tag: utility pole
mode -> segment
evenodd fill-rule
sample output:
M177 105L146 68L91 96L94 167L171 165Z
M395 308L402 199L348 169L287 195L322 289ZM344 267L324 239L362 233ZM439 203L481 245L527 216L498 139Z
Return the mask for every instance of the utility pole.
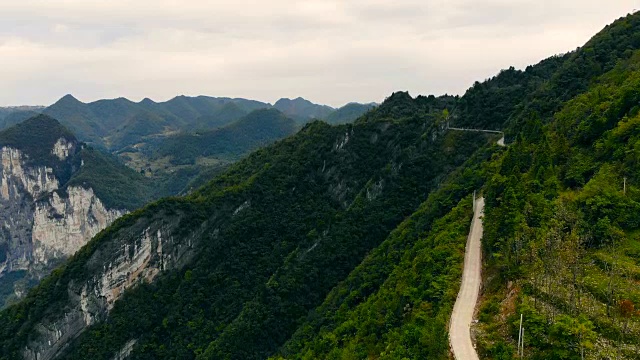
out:
M472 209L475 213L476 196L476 192L475 189L473 195Z
M523 358L524 356L524 337L525 329L523 326L522 331L522 335L521 348L521 352L520 357Z
M519 329L518 346L517 344L518 352L518 356L520 356L520 347L522 339L523 332L522 331L523 314L521 314L520 321Z

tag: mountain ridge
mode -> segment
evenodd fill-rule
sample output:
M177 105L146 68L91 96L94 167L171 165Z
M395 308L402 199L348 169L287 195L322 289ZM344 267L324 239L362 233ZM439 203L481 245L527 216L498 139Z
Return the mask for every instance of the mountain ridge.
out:
M577 50L539 62L523 71L510 68L481 83L477 82L462 96L412 96L407 92L397 92L350 124L333 126L321 121L309 121L294 135L253 152L186 196L161 199L115 221L28 294L25 300L0 312L0 359L111 359L124 353L129 359L221 359L410 358L449 359L447 327L460 282L465 241L472 215L472 194L479 191L485 200L483 251L485 283L473 332L480 356L506 360L515 358L521 314L525 333L524 352L530 359L636 359L640 350L640 292L636 284L640 273L640 177L640 17L640 12L614 21ZM507 135L507 147L497 146L498 135L449 130L449 123L462 127L501 130Z

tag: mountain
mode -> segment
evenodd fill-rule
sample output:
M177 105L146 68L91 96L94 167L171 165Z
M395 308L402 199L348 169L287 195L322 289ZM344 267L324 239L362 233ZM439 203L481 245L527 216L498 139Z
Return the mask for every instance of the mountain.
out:
M636 359L640 350L639 274L640 254L640 177L640 16L640 12L613 22L578 50L542 61L523 70L507 69L485 82L475 84L461 97L412 96L398 91L352 124L332 126L320 121L310 122L294 135L251 153L187 196L162 199L115 221L37 286L22 301L0 312L0 359L315 359L320 358L449 359L447 326L459 287L475 192L484 196L483 283L477 318L471 329L481 358L515 359L521 315L524 332L524 356L533 359ZM456 127L504 131L507 146L496 144L501 134L456 130Z
M273 105L273 107L290 117L302 123L305 123L313 119L327 119L325 118L335 110L327 105L318 105L300 97L295 99L281 98Z
M0 308L6 301L21 297L36 280L46 275L60 262L74 253L92 237L124 213L142 205L150 199L145 179L108 156L100 153L77 141L74 135L55 120L45 115L39 115L0 132L0 150L2 159L0 193L0 217L3 223L0 238Z
M11 107L0 107L0 130L11 126L23 121L27 119L35 116L41 112L45 108L42 106L15 106Z
M129 166L146 175L156 186L158 195L170 195L183 194L205 183L233 163L257 148L268 145L296 132L299 128L295 121L291 120L275 109L259 109L252 112L231 123L217 129L192 132L185 132L147 139L145 143L141 143L123 149L117 153Z
M298 129L296 123L277 110L273 109L256 110L236 121L224 127L218 129L190 134L182 134L168 137L158 144L158 148L154 150L156 158L169 156L173 164L194 164L198 158L212 157L231 160L237 159L244 154L292 134Z
M5 118L11 114L18 112L39 112L41 111L46 107L42 106L11 106L9 107L0 107L0 119L4 119Z
M326 116L325 120L330 124L335 124L333 125L349 123L360 117L377 106L375 103L365 104L354 103L350 103L337 109Z
M72 357L111 357L121 351L139 356L178 358L201 356L216 358L233 354L238 358L264 357L276 351L296 329L296 324L363 260L364 256L378 246L447 179L456 179L457 191L444 193L428 208L436 214L445 213L472 189L478 178L453 172L469 159L487 159L495 147L484 147L496 140L485 134L447 132L443 126L442 111L454 98L419 97L414 99L400 92L355 124L333 127L321 122L311 122L295 135L256 152L232 166L229 170L187 197L166 199L118 220L30 294L26 300L2 313L2 353L31 358ZM408 102L412 116L387 116ZM20 336L4 337L16 325L22 329ZM18 320L27 310L31 315L28 324ZM171 347L162 345L173 339Z
M351 103L340 109L334 109L328 106L315 104L302 98L290 99L280 99L273 105L259 101L237 98L199 96L195 97L178 96L168 101L159 103L146 98L137 103L124 98L101 100L89 103L83 103L71 95L66 95L49 107L28 106L0 108L0 129L9 127L36 115L42 113L57 119L79 137L81 141L112 151L118 151L128 146L143 142L149 137L156 137L177 132L188 132L217 129L229 124L256 110L274 108L303 124L313 119L322 119L332 123L347 123L355 120L371 108L371 104L363 104Z
M197 97L178 96L166 102L159 103L146 98L137 103L123 98L96 101L86 104L67 94L57 102L41 111L59 120L83 141L97 148L109 151L118 156L130 167L150 177L159 187L158 194L172 195L192 189L191 182L202 183L204 174L217 174L231 162L259 146L265 145L271 141L293 133L290 128L283 133L281 128L274 128L268 136L264 125L254 120L255 130L244 125L245 134L240 134L233 124L241 121L255 111L274 108L271 104L239 98L197 96ZM314 104L301 98L293 100L282 99L277 102L275 108L280 108L287 116L296 120L298 128L314 118L335 117L331 121L345 123L354 120L368 110L368 105L350 104L344 109L334 110L330 107ZM192 139L197 132L200 145L207 139L221 143L205 145L214 148L204 151L209 156L190 156L187 152L198 153L189 142L170 162L157 156L157 149L179 149L181 141ZM6 119L7 124L15 123L17 119Z
M59 120L83 140L114 151L141 141L147 136L162 134L166 132L197 128L208 129L222 126L233 121L255 109L269 107L271 105L251 100L224 98L178 96L166 102L156 103L149 99L145 99L138 103L122 98L107 100L100 100L86 104L79 101L70 95L66 95L57 102L44 110L45 113Z

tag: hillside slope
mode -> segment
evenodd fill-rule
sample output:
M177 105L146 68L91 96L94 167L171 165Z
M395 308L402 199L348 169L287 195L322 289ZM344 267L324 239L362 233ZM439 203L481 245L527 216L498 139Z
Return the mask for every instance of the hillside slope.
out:
M299 320L322 301L330 290L346 277L370 250L375 249L404 218L414 212L444 178L490 140L485 135L443 132L441 114L448 102L433 97L413 99L403 92L389 98L381 110L410 105L419 116L388 116L386 111L375 113L353 125L332 127L316 121L292 137L251 155L187 198L167 199L125 217L96 238L19 304L1 313L0 346L6 357L49 358L57 355L67 358L110 358L129 343L132 358L186 358L203 357L263 358L274 352L295 330ZM466 190L460 190L449 195L460 199ZM26 313L31 313L27 322L20 321ZM438 213L447 212L438 205ZM455 198L444 203L455 204Z
M263 109L254 111L234 122L219 129L191 134L182 134L168 137L156 144L152 144L150 151L152 157L161 158L169 156L173 164L194 164L199 157L214 157L222 159L234 160L245 154L283 138L292 134L298 129L296 123L277 110L273 109Z
M546 60L525 70L507 69L485 83L476 83L458 102L449 120L462 126L505 130L511 139L508 149L497 151L480 172L464 171L481 175L487 206L484 220L485 284L478 325L472 330L482 359L513 359L516 355L520 314L524 315L525 340L524 357L534 359L638 359L640 313L638 309L638 228L637 151L638 118L640 53L640 14L635 14L616 21L575 52ZM371 255L312 312L274 358L301 359L328 358L447 358L446 325L457 288L459 272L447 273L447 268L459 271L460 251L451 256L452 246L424 255L405 251L405 247L386 247ZM413 237L429 239L429 230L425 226L421 237L405 227L399 227L397 245ZM451 229L441 236L463 236ZM420 268L419 261L426 261L429 266Z
M472 214L471 193L480 189L486 202L483 240L485 285L473 334L482 358L513 359L516 351L520 313L525 327L524 359L636 359L640 351L639 275L640 141L640 13L617 20L576 51L547 59L522 71L509 68L484 83L477 83L462 97L412 97L400 91L352 124L336 126L311 121L299 133L255 152L186 197L164 199L119 219L46 279L21 302L0 313L0 358L53 359L201 359L448 358L447 326L460 282L464 245ZM495 136L473 132L447 131L447 124L505 130L508 147L497 147Z

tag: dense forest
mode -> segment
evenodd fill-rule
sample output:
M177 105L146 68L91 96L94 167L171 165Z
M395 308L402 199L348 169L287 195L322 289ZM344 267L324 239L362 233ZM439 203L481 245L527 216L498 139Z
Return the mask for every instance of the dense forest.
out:
M640 329L640 188L640 13L616 20L576 51L553 57L522 70L506 69L487 81L475 83L462 97L412 96L398 91L352 124L332 126L320 121L309 122L296 134L252 153L185 197L163 199L121 218L30 292L24 301L0 312L0 359L17 359L53 346L44 340L47 328L56 328L65 343L55 343L47 358L74 359L110 359L121 355L131 359L385 359L449 359L447 326L460 281L465 241L471 217L471 193L481 191L486 200L483 246L484 282L477 323L472 330L481 359L514 359L521 314L525 330L524 359L639 359ZM172 268L165 264L154 281L135 280L110 308L97 306L87 313L86 290L100 278L110 253L122 245L130 254L138 248L140 236L155 228L170 229L162 247L188 244L189 251ZM496 146L497 135L448 130L446 123L467 127L503 130L507 136L507 147ZM90 315L84 326L60 326L73 311Z

